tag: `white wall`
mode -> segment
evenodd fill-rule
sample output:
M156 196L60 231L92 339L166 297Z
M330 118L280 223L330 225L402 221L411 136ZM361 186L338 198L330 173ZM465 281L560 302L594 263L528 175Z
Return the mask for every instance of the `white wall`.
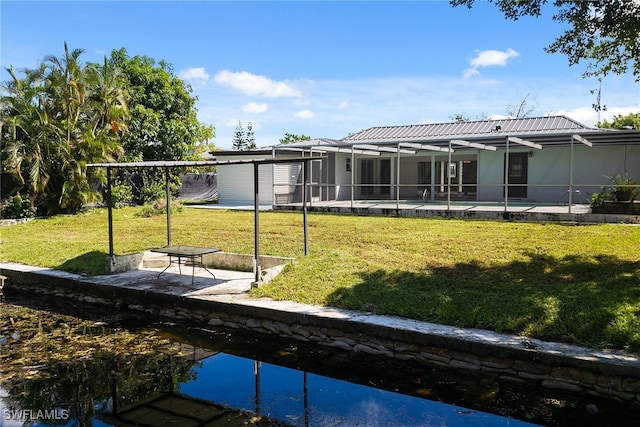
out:
M576 142L574 146L573 177L573 202L577 203L581 202L586 203L594 192L598 192L601 186L611 184L607 177L626 172L640 182L640 146L604 144L595 145L591 148ZM541 150L534 149L510 148L510 152L531 152L528 167L528 188L527 201L539 203L567 203L568 198L570 167L570 146L547 146ZM503 201L504 167L503 162L505 149L494 152L481 152L478 167L478 178L480 185L478 196L478 201Z
M254 204L254 167L251 163L242 165L221 165L217 166L219 203L224 204L234 203L239 204ZM258 174L259 182L259 204L272 204L273 188L273 165L260 165ZM234 160L230 159L225 158L225 160Z

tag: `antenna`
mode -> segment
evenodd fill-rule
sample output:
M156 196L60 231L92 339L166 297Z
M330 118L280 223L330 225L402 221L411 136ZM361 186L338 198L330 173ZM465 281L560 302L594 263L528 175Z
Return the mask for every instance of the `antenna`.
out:
M599 86L597 90L595 89L590 91L591 94L595 94L597 91L597 94L596 103L592 104L592 108L598 113L598 123L600 123L601 117L601 111L606 111L607 109L606 105L602 105L601 102L601 89L602 83L601 85L602 79L598 77Z

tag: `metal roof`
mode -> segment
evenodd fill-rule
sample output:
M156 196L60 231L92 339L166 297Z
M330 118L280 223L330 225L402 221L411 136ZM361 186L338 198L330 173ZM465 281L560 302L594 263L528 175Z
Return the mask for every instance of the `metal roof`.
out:
M589 132L594 130L564 116L550 116L546 117L489 120L397 126L373 127L349 136L343 139L343 143L417 141L440 140L455 138L477 138L488 137L492 138L509 136L514 134L523 135L544 135Z

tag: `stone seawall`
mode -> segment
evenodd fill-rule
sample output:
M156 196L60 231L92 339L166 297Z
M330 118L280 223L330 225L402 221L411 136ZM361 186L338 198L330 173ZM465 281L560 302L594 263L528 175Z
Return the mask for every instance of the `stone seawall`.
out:
M413 360L432 365L496 376L501 379L543 388L562 390L586 396L590 395L617 399L635 404L640 404L640 362L636 356L624 353L598 352L584 348L502 335L484 331L464 330L451 327L415 322L416 328L406 327L406 319L397 319L398 328L393 321L381 323L357 321L335 317L318 316L304 311L281 310L254 305L215 301L91 283L89 279L72 279L72 274L44 277L36 272L2 270L8 278L4 293L18 292L72 300L82 303L108 305L118 309L139 312L193 326L246 330L261 334L273 334L301 341L357 352L381 355L402 360Z

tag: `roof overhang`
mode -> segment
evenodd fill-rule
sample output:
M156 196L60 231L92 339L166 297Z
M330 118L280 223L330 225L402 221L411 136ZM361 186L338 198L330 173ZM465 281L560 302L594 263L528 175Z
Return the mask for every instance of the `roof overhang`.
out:
M120 169L131 168L171 168L190 167L213 166L230 165L259 164L294 163L320 159L325 157L321 155L314 156L310 156L283 158L259 158L243 160L189 161L153 161L131 162L119 162L96 163L87 164L87 167L120 168Z

